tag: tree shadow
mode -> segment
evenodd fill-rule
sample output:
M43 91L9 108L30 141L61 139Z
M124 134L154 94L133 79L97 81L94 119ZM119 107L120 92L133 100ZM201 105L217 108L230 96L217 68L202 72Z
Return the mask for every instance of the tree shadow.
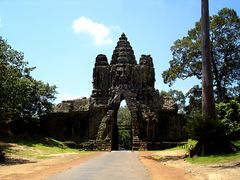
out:
M240 162L236 162L234 163L226 164L222 165L212 166L212 168L218 168L222 169L235 168L239 168L240 166Z
M8 157L9 156L6 157L4 162L0 162L0 167L3 166L20 165L18 164L36 163L36 161L27 160L27 159L18 158Z
M0 163L0 167L3 166L8 166L22 164L30 163L34 163L37 161L34 161L26 159L14 157L11 157L6 154L9 154L5 152L8 152L13 146L14 148L14 145L9 143L0 142L0 152L4 154L3 159L1 159Z
M11 147L11 145L6 143L0 142L0 163L4 163L6 159L6 152L5 151Z
M12 146L13 148L13 145L8 143L0 142L0 150L4 151L11 148Z

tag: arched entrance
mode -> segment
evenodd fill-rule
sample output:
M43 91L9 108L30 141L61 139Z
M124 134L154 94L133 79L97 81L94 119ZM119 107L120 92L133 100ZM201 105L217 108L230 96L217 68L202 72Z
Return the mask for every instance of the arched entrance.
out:
M108 103L108 110L106 116L104 116L99 127L99 128L96 140L100 147L103 143L104 144L104 148L110 150L119 150L119 130L123 130L128 131L129 135L130 133L130 138L128 138L129 144L128 150L133 150L135 146L140 146L139 141L139 119L138 112L142 112L135 106L137 105L136 98L132 92L128 90L124 89L117 89L119 90L115 91ZM126 102L126 106L128 107L130 116L130 121L128 125L129 126L123 127L119 126L118 122L118 118L117 118L121 102L125 100Z
M117 113L117 117L114 121L112 135L112 150L131 150L132 148L132 127L131 114L129 109L127 105L125 100L122 100L120 104L120 106Z

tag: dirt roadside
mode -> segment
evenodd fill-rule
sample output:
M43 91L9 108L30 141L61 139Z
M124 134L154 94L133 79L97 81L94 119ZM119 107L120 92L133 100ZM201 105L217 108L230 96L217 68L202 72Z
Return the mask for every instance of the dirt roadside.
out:
M22 180L41 180L49 176L68 169L85 162L94 157L99 156L99 155L104 152L88 152L90 153L79 154L73 153L57 154L53 157L49 159L36 161L27 160L19 159L15 159L15 163L5 164L0 164L0 179L3 180L17 180L21 179ZM11 163L11 158L10 161Z
M176 179L181 180L181 179L192 180L236 180L240 179L240 161L236 161L228 163L210 165L206 165L192 164L184 161L185 150L173 150L175 151L151 152L140 152L140 160L145 166L148 170L153 180L172 180ZM152 155L162 156L159 160L153 160Z

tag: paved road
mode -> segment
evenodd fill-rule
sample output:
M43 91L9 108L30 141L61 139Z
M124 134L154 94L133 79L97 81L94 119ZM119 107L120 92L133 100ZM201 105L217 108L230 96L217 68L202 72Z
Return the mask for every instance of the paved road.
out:
M107 152L102 155L88 161L87 162L68 170L50 177L46 178L46 180L150 180L150 178L147 171L141 163L138 158L138 152L124 151L114 151L110 152Z

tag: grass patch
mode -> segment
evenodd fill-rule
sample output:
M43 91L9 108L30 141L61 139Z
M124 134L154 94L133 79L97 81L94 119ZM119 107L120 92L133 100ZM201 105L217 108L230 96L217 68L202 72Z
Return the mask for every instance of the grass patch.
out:
M193 163L206 164L223 163L229 162L231 161L240 160L240 152L236 152L236 153L217 155L212 155L200 157L186 158L187 162Z
M239 149L236 153L224 154L209 155L200 157L195 157L191 158L189 157L185 158L187 162L191 163L200 164L209 164L226 163L240 160L240 151ZM188 140L188 142L183 146L176 146L176 147L163 150L153 150L150 152L157 152L172 151L184 149L187 151L185 152L189 151L189 149L193 148L196 143L196 141L192 140ZM152 158L156 160L160 160L165 158L164 157L157 155L152 155ZM233 141L233 143L236 147L240 149L240 140L236 141Z
M54 138L41 137L33 138L27 137L25 138L21 138L15 139L11 142L23 145L30 146L30 147L33 146L41 144L41 145L49 147L55 147L66 148L66 147L63 142L53 139Z
M5 151L10 155L12 155L19 156L24 158L43 159L52 157L57 154L70 153L87 153L84 151L80 151L75 149L65 148L56 147L46 146L40 143L41 144L35 144L31 146L17 144L13 144L13 146Z
M186 161L191 163L202 164L208 164L221 163L225 163L233 161L240 160L240 152L239 150L235 153L225 154L209 155L200 157L186 158ZM240 140L236 141L234 141L233 144L237 146L240 150Z
M50 138L45 138L41 137L39 138L20 138L10 142L4 143L6 147L4 150L9 156L15 156L23 158L40 159L44 159L53 157L60 154L69 153L92 153L85 151L81 151L77 149L72 149L65 146L63 142Z

